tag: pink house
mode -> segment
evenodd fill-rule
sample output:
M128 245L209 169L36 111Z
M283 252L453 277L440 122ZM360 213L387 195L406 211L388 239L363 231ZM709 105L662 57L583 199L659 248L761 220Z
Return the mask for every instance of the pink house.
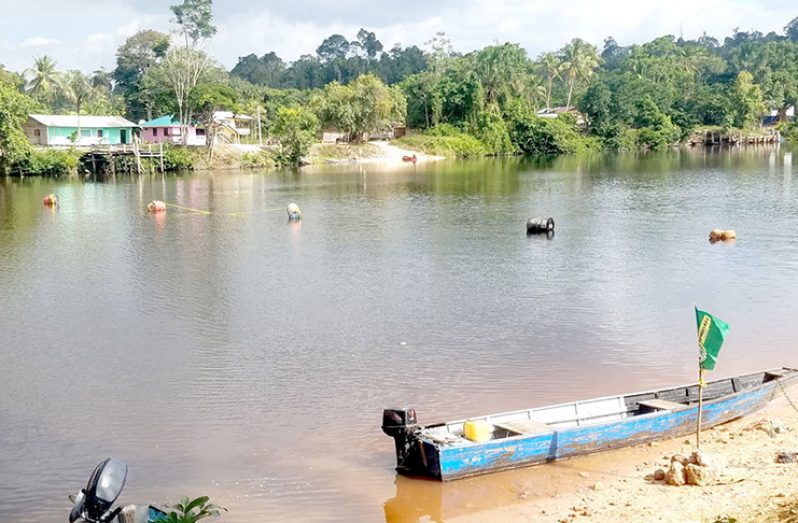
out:
M180 122L174 115L165 115L160 117L140 124L142 131L142 143L166 143L183 144L182 134L182 130ZM206 145L205 129L198 129L195 125L190 125L186 128L187 136L186 145Z

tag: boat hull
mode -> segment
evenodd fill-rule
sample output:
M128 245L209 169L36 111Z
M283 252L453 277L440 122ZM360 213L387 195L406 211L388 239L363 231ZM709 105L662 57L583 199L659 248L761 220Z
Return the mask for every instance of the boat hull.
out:
M630 416L614 421L562 428L554 428L535 434L525 434L491 440L481 443L467 441L457 444L443 444L425 438L421 430L409 434L405 448L411 450L400 459L398 471L406 475L425 476L447 481L491 472L528 466L599 452L637 445L655 440L682 436L695 433L698 413L698 403L686 402L682 409L664 410ZM762 408L770 401L798 380L798 372L785 368L791 373L744 390L705 401L702 410L702 428L712 427L744 416ZM685 387L686 392L690 394L690 387Z

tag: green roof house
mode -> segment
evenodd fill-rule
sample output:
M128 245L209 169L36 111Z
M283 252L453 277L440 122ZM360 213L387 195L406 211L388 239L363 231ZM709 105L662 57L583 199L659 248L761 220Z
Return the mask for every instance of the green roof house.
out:
M68 146L75 145L86 146L103 144L107 145L128 144L133 142L133 129L138 129L137 125L119 116L67 115L52 115L30 114L27 123L24 127L24 131L31 144L46 146ZM77 136L79 127L81 136Z

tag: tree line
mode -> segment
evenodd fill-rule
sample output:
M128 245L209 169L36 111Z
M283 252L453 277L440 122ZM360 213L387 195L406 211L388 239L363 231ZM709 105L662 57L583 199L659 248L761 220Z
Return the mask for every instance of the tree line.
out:
M393 124L405 124L423 132L410 143L421 148L450 147L455 154L557 154L589 149L617 150L666 147L684 139L701 126L748 129L758 128L765 113L774 109L786 128L788 107L798 104L798 16L787 24L782 34L736 31L722 42L705 34L693 41L666 35L646 43L623 46L609 36L601 49L577 37L557 49L532 57L517 43L496 44L465 54L456 52L444 33L437 33L421 47L395 44L387 52L375 33L362 28L352 40L338 33L327 37L314 51L288 64L273 52L243 56L229 72L204 52L201 45L216 34L211 0L187 0L171 7L174 25L172 34L146 29L128 38L118 49L113 71L100 69L88 75L78 71L59 72L54 59L39 56L29 69L16 74L0 67L0 164L8 168L15 147L25 149L17 134L5 130L17 126L22 111L88 114L120 114L137 121L174 113L183 124L202 124L212 137L216 110L263 114L266 131L286 147L283 156L296 162L305 152L319 126L335 126L355 140ZM557 118L541 117L540 109L562 107ZM585 114L585 122L580 122L575 109Z

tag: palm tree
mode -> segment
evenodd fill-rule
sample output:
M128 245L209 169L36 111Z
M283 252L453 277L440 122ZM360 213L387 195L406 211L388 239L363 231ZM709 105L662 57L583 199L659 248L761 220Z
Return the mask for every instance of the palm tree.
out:
M578 78L587 79L592 75L593 71L599 64L601 59L598 54L596 47L578 38L574 38L571 42L566 45L562 52L563 60L562 69L565 73L569 86L568 97L566 106L570 107L572 97L575 84Z
M535 65L538 73L541 77L545 77L546 81L545 92L545 102L547 108L551 107L551 94L554 80L561 77L563 63L559 56L553 52L546 52L539 57Z
M26 82L25 87L25 91L29 94L36 97L43 97L48 95L53 92L55 88L59 86L60 80L60 75L56 69L56 62L52 60L49 56L45 55L39 58L34 57L34 63L33 67L24 71L23 76Z
M74 70L70 70L66 75L63 82L63 95L73 106L77 114L77 143L80 144L81 136L81 129L80 116L83 105L93 97L96 92L90 79L80 71Z

